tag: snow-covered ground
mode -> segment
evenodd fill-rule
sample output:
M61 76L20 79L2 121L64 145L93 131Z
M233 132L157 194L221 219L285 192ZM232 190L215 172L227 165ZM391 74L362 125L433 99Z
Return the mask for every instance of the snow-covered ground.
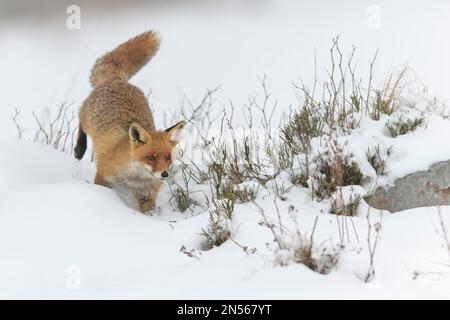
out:
M298 99L290 82L300 79L310 83L314 76L315 51L320 74L327 65L330 39L340 33L343 47L355 44L362 65L379 49L375 80L381 82L392 67L408 62L413 66L418 77L445 103L449 98L450 76L450 40L444 33L450 26L448 2L404 1L351 1L344 5L329 1L318 1L314 4L291 1L232 1L227 4L217 1L204 6L182 4L163 6L142 5L125 9L82 9L82 29L69 31L65 27L65 10L46 19L9 21L0 30L0 86L3 90L0 117L0 298L266 298L271 299L290 298L450 298L450 257L440 227L438 208L419 208L391 214L372 209L369 217L373 226L382 217L382 229L375 257L375 278L367 284L364 280L369 268L367 205L362 204L357 217L347 218L348 240L335 269L327 275L317 273L300 264L276 265L274 238L269 229L261 224L262 216L253 203L237 204L233 218L233 239L211 250L205 250L200 232L208 223L208 210L198 207L194 211L178 212L170 203L171 193L166 185L158 198L159 211L153 216L144 216L127 207L113 191L91 184L96 166L87 159L78 162L70 155L27 140L18 140L12 117L15 107L21 108L20 121L30 132L35 123L30 111L45 119L61 101L73 102L76 107L89 92L88 74L97 56L133 35L154 27L162 33L163 43L159 54L131 81L145 91L152 90L150 98L159 128L164 126L164 114L177 109L184 94L199 101L206 87L222 86L218 104L226 104L230 98L239 107L260 90L257 77L266 74L272 95L280 99L277 117ZM384 124L365 119L360 128L340 141L362 164L369 143L393 147L394 153L387 163L389 174L378 184L391 184L394 179L450 158L450 148L441 141L450 134L450 122L433 112L422 127L412 133L395 139L388 137ZM329 205L312 201L308 189L293 187L276 203L288 229L295 230L289 212L293 212L303 233L310 233L318 216L313 242L321 249L339 243L342 219L328 213ZM256 200L272 221L278 221L271 188L259 188ZM363 173L371 178L376 176L372 169L361 165ZM441 214L448 223L450 207L441 207ZM368 21L374 11L379 10L379 22ZM257 250L253 253L245 253L239 245ZM23 135L32 140L34 131Z
M208 212L197 215L175 212L166 202L170 196L166 187L161 193L161 211L155 216L143 216L126 207L111 190L88 183L92 179L93 165L88 163L78 163L70 156L36 144L17 142L8 146L9 156L1 159L0 223L0 298L228 298L303 298L448 298L450 281L447 267L439 264L448 262L448 255L436 230L438 224L436 208L417 209L384 216L382 224L383 230L376 257L376 279L368 284L363 281L368 269L368 255L366 245L367 223L364 217L353 219L360 239L359 245L352 230L350 236L354 244L347 247L336 270L327 275L318 274L299 264L283 267L274 265L272 251L266 248L266 243L273 244L273 238L267 228L259 225L261 218L252 205L240 205L235 214L237 231L234 240L257 250L255 254L247 254L231 241L209 251L201 251L200 230L207 224ZM308 204L308 195L297 189L288 193L286 202L279 202L280 210L285 212L289 204L295 205L302 230L311 230L315 216L319 216L316 234L316 242L338 240L336 220L335 216L321 212L321 206ZM257 202L270 212L274 208L272 199L262 200L264 191ZM194 251L199 259L188 256L179 251L182 246ZM450 214L449 208L442 208L444 216ZM415 271L424 272L413 281ZM378 214L374 214L370 219L379 220Z

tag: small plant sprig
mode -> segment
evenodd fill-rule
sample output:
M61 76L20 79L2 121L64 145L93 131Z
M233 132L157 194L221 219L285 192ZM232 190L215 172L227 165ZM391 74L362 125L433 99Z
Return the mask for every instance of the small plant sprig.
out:
M181 172L183 184L181 185L176 182L173 188L169 183L169 189L172 194L172 199L174 200L176 208L181 212L184 212L189 209L192 211L192 208L196 206L200 206L199 202L191 197L191 193L189 187L190 182L192 178L192 176L189 172L186 164L183 163L181 166Z
M413 118L415 119L406 118L402 115L396 117L398 119L393 121L389 120L386 122L386 126L388 130L391 137L395 138L401 135L404 135L408 133L413 132L424 123L425 119L425 117L424 116Z

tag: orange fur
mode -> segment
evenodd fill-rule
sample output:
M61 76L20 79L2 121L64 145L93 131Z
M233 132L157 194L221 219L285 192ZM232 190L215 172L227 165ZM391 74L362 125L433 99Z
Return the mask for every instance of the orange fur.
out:
M75 158L82 159L86 149L86 134L91 137L97 161L97 171L94 183L116 189L131 196L134 204L142 212L148 212L156 207L156 198L163 180L169 176L172 166L175 148L179 131L185 126L183 121L163 131L155 130L153 118L147 99L140 89L128 83L128 79L133 75L153 57L158 50L160 41L158 36L151 30L129 40L103 56L96 61L91 73L91 82L94 88L80 109L79 117L80 121L77 145L75 149Z

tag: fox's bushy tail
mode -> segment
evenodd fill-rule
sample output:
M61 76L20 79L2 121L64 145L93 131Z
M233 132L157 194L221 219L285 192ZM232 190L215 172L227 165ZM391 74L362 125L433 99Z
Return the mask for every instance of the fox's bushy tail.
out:
M90 81L94 87L106 80L112 78L120 78L126 80L130 78L152 58L159 49L160 41L159 35L153 31L148 31L137 36L118 46L118 47L99 58L96 62L91 72Z

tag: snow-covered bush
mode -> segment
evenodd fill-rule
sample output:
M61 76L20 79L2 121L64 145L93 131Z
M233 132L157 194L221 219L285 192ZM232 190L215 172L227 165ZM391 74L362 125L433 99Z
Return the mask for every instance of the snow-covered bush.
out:
M343 248L339 245L332 245L324 243L318 244L314 243L314 235L318 222L318 217L316 217L312 230L309 234L301 232L297 219L294 208L291 207L288 214L294 225L294 230L290 230L284 224L282 217L283 216L275 202L275 207L278 218L276 223L272 223L265 210L255 203L256 206L262 218L261 225L265 226L271 231L275 245L274 254L274 261L276 265L285 266L295 263L302 264L314 271L323 274L328 274L337 266Z
M361 185L363 181L363 176L356 162L352 161L347 157L343 158L341 156L325 159L319 158L318 172L314 178L316 182L315 193L318 199L322 199L327 198L335 191L338 186Z
M205 240L204 245L207 249L210 249L219 246L229 239L231 235L231 228L232 221L235 202L229 199L217 200L212 199L211 208L209 211L209 219L207 227L201 230L201 234Z

